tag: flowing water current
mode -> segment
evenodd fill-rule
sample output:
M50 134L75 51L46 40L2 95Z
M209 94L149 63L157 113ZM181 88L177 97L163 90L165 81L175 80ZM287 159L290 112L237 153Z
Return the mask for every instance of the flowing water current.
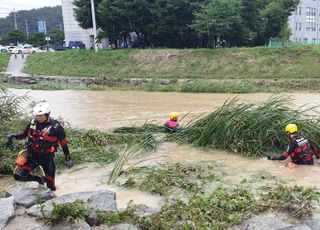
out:
M10 91L16 95L28 95L31 101L45 100L52 106L52 117L60 117L74 127L89 129L99 129L104 131L123 126L140 125L147 121L157 124L163 124L169 112L176 111L183 115L188 114L181 124L185 124L198 116L209 113L229 99L236 97L242 102L249 103L258 103L267 101L272 95L259 93L255 94L196 94L123 91L37 91L11 89ZM152 160L142 163L147 165L167 163L192 163L201 161L206 162L213 162L220 165L227 173L226 180L232 184L237 184L243 181L258 177L271 181L275 180L283 181L290 185L311 186L320 186L320 168L318 164L314 166L299 166L293 169L285 168L285 162L275 161L269 161L264 158L254 159L249 159L240 155L219 150L199 150L187 145L179 145L175 143L162 143L153 155ZM151 207L158 207L162 201L161 197L155 196L135 190L122 189L116 186L106 185L107 177L113 165L103 166L96 164L79 165L58 175L56 181L58 190L54 193L59 196L73 192L107 189L117 192L117 203L119 208L124 208L131 199L138 204L145 204ZM320 100L320 94L312 93L297 93L283 96L292 98L292 107L296 109L304 105L315 106ZM12 178L0 178L0 190L14 184ZM24 111L28 111L27 105Z

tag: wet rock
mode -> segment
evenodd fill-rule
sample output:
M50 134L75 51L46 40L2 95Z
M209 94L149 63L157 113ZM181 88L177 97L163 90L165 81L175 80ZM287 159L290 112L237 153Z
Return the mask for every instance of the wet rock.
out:
M131 80L130 78L129 84L132 85L141 85L141 84L146 82L146 80L145 79L137 78L132 78Z
M59 204L64 203L71 203L77 200L77 199L82 200L83 200L88 208L91 208L95 210L106 211L117 211L116 202L115 197L116 199L116 194L113 192L106 190L102 190L104 191L86 192L81 192L64 195L60 197L55 198L44 203L44 211L47 213L51 213L51 212L53 208L53 203ZM41 216L39 205L35 205L33 206L27 210L27 213L32 216Z
M170 83L170 80L166 79L156 79L155 82L156 84L161 85L170 85L171 81Z
M4 229L3 228L14 215L14 198L12 197L8 197L10 198L1 198L0 201L0 208L1 212L0 219L0 229Z
M55 225L50 229L53 230L76 230L74 229L79 230L90 230L91 228L87 223L83 222L84 223L80 223L74 224L68 223L62 222L64 223L60 223Z
M135 205L136 211L137 209L136 214L140 217L144 217L152 215L157 213L161 211L161 208L152 208L145 205Z
M245 222L243 225L243 229L246 230L271 230L280 229L288 227L292 227L292 225L282 220L278 217L270 214L271 215L262 215L256 216L246 221Z
M308 225L304 224L303 225L299 225L290 227L281 228L275 229L278 230L312 230Z
M318 220L310 220L305 223L313 230L319 230L320 228L320 219L316 219Z
M186 84L194 83L196 81L189 79L178 79L177 82L177 84L181 85Z
M11 220L5 228L2 229L5 230L16 230L20 229L27 230L50 230L51 228L51 227L40 222L37 222L36 218L34 218L27 216L18 216Z
M28 208L32 206L37 203L37 199L40 197L45 200L48 200L53 198L54 196L53 192L49 189L42 186L35 187L31 186L28 187L29 184L32 185L35 183L25 182L23 184L27 185L25 186L17 186L10 189L6 192L6 197L8 197L13 196L15 205L16 204L21 205Z
M135 226L131 224L121 223L123 224L119 224L112 226L104 226L106 225L97 226L90 229L94 230L138 230L140 229Z

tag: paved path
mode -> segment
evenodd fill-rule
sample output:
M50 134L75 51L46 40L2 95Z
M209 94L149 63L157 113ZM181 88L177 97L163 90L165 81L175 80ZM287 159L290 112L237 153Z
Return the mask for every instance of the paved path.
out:
M27 56L28 55L24 55L24 58L21 54L17 54L16 56L13 54L12 54L9 61L7 68L5 73L14 76L30 76L29 74L23 73L23 69Z

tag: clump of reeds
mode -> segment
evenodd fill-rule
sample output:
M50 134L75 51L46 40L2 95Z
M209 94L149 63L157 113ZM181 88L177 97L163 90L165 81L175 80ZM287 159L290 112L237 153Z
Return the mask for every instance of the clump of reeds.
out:
M140 140L135 142L131 144L127 144L124 149L122 153L123 154L120 154L114 165L113 169L109 175L108 184L113 183L115 182L118 177L121 173L124 166L128 161L131 158L135 157L135 158L139 157L139 154L142 153L153 150L156 148L156 142L154 138L151 133L147 132L140 137L142 138ZM139 161L143 163L144 159L147 160L149 159L145 158Z
M306 108L302 107L298 109L291 109L289 99L277 96L273 96L266 102L260 105L240 103L236 98L227 101L219 108L207 116L193 122L182 132L178 133L176 137L179 140L186 143L191 143L196 146L201 147L211 147L224 149L242 153L251 156L256 156L263 155L268 151L277 152L284 149L289 140L283 131L286 124L293 123L297 124L299 128L313 144L319 146L320 142L320 120L309 114L315 108Z

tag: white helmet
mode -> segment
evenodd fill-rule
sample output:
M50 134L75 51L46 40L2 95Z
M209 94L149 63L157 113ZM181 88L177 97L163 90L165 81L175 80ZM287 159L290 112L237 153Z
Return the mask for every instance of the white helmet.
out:
M51 112L49 104L45 102L40 102L34 106L33 111L33 112L35 116L40 115L49 114Z

